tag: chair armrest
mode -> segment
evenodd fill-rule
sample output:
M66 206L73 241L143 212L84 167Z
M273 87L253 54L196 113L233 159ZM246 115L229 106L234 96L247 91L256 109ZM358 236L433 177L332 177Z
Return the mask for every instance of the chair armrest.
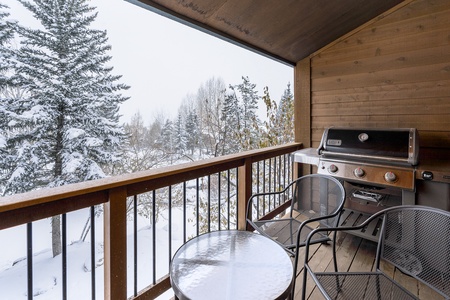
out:
M370 216L370 217L360 224L356 226L342 226L336 227L318 228L311 231L306 240L306 245L308 245L313 235L318 232L323 231L345 231L362 229L375 219L385 214L389 211L398 209L399 208L395 206L393 207L387 208L376 213ZM402 208L416 208L420 206L414 205L401 205Z
M308 262L309 256L309 248L311 241L312 238L316 233L324 231L332 232L345 231L356 230L361 229L368 225L370 222L379 217L382 215L384 215L386 210L382 210L370 216L370 217L360 224L356 226L343 226L335 227L317 228L311 231L308 235L305 242L305 258L304 262L306 267Z
M362 229L363 228L373 220L383 214L384 213L378 213L371 216L363 222L360 224L356 226L349 226L329 227L317 228L311 231L308 235L306 239L306 243L307 247L309 245L313 235L318 232L327 231L346 231Z
M283 190L274 192L258 193L252 195L249 199L247 205L246 214L246 218L247 222L253 221L251 219L250 213L253 198L264 196L277 195L285 193L291 187L298 181L296 180L288 184Z

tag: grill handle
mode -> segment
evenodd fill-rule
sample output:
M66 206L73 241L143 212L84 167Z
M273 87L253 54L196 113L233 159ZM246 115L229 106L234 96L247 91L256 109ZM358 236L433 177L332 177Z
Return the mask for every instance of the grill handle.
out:
M391 162L400 163L408 165L413 164L408 158L401 158L393 157L381 156L365 155L348 153L344 153L334 152L323 150L319 152L325 157L346 158L350 158L354 159L363 160L362 159L370 161Z

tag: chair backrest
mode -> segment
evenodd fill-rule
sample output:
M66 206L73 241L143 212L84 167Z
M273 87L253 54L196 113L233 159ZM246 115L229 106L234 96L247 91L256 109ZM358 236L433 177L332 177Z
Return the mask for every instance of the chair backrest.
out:
M450 212L423 206L401 206L391 209L385 210L378 248L377 263L378 269L380 258L399 268L403 272L421 281L446 297L450 297Z
M309 175L306 175L299 178L293 188L293 197L291 205L291 215L293 211L301 212L311 217L321 217L335 214L335 217L324 219L320 222L323 226L332 227L337 226L339 214L344 204L345 198L345 191L342 184L336 179L330 176L319 174L313 174Z

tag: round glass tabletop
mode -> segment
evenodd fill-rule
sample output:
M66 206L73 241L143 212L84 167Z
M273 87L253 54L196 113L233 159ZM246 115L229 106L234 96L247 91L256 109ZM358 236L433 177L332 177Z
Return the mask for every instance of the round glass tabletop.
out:
M293 267L290 257L282 247L267 237L247 231L217 231L201 235L189 241L178 249L173 258L170 268L170 278L175 295L180 299L285 299L289 293L292 284L293 274Z

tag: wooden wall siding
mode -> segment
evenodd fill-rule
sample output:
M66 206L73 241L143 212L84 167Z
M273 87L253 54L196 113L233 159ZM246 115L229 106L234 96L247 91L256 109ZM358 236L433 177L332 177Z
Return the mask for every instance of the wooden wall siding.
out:
M422 147L450 148L450 0L419 0L411 2L388 15L360 28L346 38L320 51L311 57L311 132L312 146L317 147L325 127L334 126L367 127L365 128L386 127L418 128Z

